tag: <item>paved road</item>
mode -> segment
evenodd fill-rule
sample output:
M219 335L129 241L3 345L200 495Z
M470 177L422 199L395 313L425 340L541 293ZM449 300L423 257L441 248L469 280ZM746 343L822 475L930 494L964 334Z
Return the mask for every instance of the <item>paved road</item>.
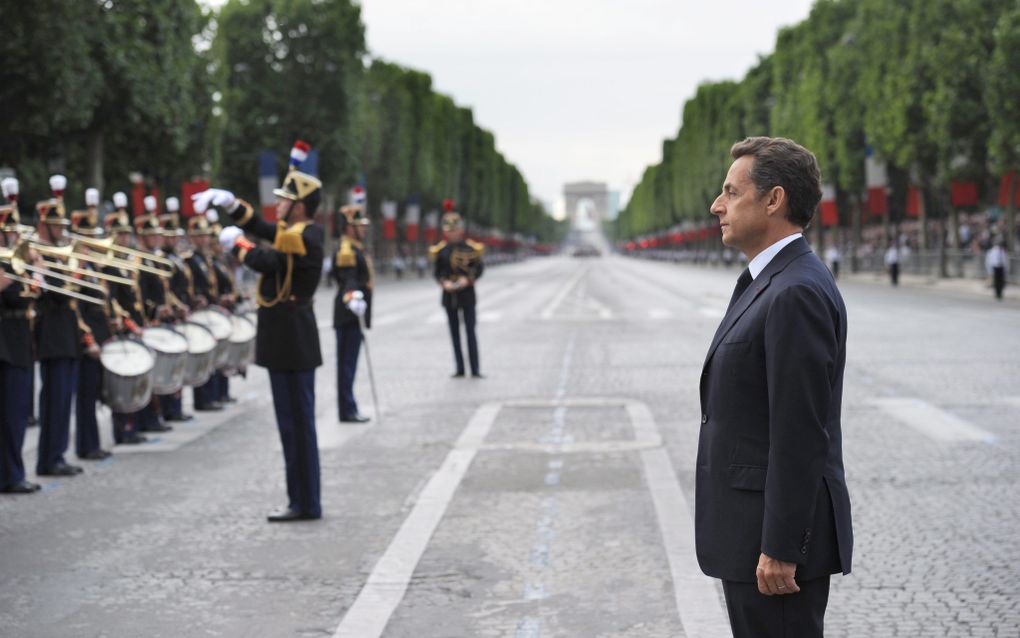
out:
M589 260L550 258L491 269L479 284L483 380L450 379L451 355L436 287L428 281L388 282L379 289L371 342L383 414L368 427L337 424L333 366L318 370L317 390L325 520L299 525L268 525L263 515L284 502L283 471L264 370L233 386L241 405L90 466L84 476L46 483L40 495L0 498L0 635L23 637L155 636L628 637L727 636L718 586L698 572L693 556L690 509L699 414L696 385L707 346L723 312L738 272L612 258ZM846 461L856 523L856 561L853 575L835 580L827 622L829 636L1020 636L1020 502L1017 491L1020 444L1020 303L853 282L843 285L851 322L844 414ZM317 300L326 360L333 362L328 289ZM364 411L373 412L364 367L356 389ZM29 464L34 465L35 431L29 431Z

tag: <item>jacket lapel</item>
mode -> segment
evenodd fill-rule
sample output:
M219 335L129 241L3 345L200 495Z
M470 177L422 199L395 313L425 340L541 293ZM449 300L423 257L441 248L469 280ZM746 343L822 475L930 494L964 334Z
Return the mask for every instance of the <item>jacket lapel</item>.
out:
M790 263L797 258L807 253L812 249L802 237L793 241L779 252L752 283L748 287L725 315L711 343L703 368L707 366L722 340L733 327L739 319L770 284L772 277L781 272Z

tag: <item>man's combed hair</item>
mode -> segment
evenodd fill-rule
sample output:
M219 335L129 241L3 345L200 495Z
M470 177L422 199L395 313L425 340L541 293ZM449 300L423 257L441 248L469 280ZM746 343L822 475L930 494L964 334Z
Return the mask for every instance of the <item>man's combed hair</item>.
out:
M749 176L759 193L763 194L777 186L784 188L788 202L788 220L806 229L814 216L821 198L820 172L815 155L802 146L786 138L761 136L747 138L731 146L731 156L735 159L745 156L753 156L753 161Z

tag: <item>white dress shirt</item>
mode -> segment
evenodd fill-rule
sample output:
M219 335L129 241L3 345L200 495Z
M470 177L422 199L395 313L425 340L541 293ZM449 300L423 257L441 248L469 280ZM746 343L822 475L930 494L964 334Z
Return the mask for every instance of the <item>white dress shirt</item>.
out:
M779 252L785 247L797 239L802 237L802 233L794 233L776 242L761 252L749 263L748 268L753 280L759 275Z

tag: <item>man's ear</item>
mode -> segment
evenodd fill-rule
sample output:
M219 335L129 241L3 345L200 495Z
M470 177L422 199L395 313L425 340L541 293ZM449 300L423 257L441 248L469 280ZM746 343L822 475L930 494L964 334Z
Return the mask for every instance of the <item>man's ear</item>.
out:
M766 194L766 214L771 216L784 210L788 202L785 190L782 186L775 186Z

